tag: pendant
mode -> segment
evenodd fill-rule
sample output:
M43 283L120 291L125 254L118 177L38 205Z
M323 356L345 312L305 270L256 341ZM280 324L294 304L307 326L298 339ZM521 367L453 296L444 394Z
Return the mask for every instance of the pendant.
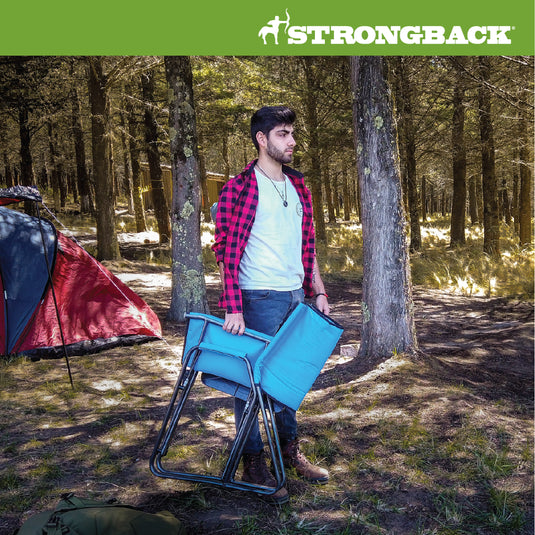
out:
M285 199L283 202L283 206L286 207L288 206L288 203Z

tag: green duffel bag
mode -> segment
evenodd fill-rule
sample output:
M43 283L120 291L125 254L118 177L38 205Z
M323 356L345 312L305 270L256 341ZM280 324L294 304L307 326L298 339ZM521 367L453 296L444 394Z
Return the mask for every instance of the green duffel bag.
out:
M30 517L13 535L184 535L185 531L180 522L170 512L164 511L154 514L144 512L132 506L111 502L103 502L82 498L70 494L63 496L55 510L43 512Z

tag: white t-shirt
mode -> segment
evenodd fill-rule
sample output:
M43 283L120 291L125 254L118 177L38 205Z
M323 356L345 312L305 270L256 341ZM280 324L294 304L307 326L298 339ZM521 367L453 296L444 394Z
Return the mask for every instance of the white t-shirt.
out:
M267 289L283 291L295 290L301 288L304 278L304 270L302 262L302 227L303 209L298 195L290 180L285 175L285 182L275 182L273 183L259 171L255 170L259 193L259 200L252 229L240 263L239 284L241 289ZM285 183L286 187L288 207L283 205ZM281 194L277 193L276 186Z

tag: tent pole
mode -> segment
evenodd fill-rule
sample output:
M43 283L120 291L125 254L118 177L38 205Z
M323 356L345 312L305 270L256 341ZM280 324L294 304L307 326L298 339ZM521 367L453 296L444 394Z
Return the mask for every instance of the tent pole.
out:
M35 202L37 210L37 214L38 218L44 253L48 274L50 284L57 317L59 327L63 350L69 376L71 387L74 390L73 380L68 356L68 352L66 347L62 325L61 321L51 272L50 268L50 264L47 252L45 240L43 231L41 223L41 218L39 208L39 203Z

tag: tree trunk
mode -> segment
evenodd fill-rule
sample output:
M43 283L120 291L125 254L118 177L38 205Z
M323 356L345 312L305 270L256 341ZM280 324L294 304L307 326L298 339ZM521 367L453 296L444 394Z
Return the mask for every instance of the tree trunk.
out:
M396 352L411 352L417 349L414 321L409 256L406 235L406 221L402 197L398 150L389 89L386 80L385 60L380 57L351 57L353 103L353 118L361 199L361 211L363 238L363 294L362 311L363 319L360 355L376 361L389 356Z
M420 195L421 217L424 224L427 220L427 178L424 173L421 178Z
M465 244L465 224L466 202L466 147L464 137L464 132L465 112L464 103L465 83L462 68L463 58L458 58L454 61L455 71L455 82L453 98L452 141L452 160L453 182L452 206L450 240L450 246L461 245Z
M307 174L307 179L309 183L313 201L313 209L316 239L320 242L326 242L326 232L322 198L321 177L320 173L321 167L321 153L319 141L317 111L316 107L317 99L316 75L313 63L315 59L307 55L304 59L305 65L306 92L305 99L306 112L305 117L308 132L310 137L308 151L308 160L310 164Z
M20 168L21 172L20 177L20 185L30 186L33 185L34 180L33 163L30 147L31 137L29 125L29 112L28 107L25 101L21 100L19 103L19 108L18 112L19 122L20 148Z
M229 157L228 136L228 132L223 132L221 138L222 136L222 155L224 171L224 177L225 181L228 181L230 177L230 162Z
M469 209L471 225L475 225L479 224L478 204L477 185L477 176L472 176L469 180Z
M95 184L95 188L97 235L97 259L102 260L114 260L120 257L115 225L115 220L113 183L110 166L110 153L109 98L107 93L106 78L103 72L103 58L98 56L89 58L89 66L88 83L91 112L92 147L93 169Z
M532 241L532 198L531 187L532 179L530 166L532 162L531 155L532 139L530 140L528 129L528 121L524 107L519 107L519 158L520 162L519 169L520 180L519 199L519 241L521 245L530 245ZM524 80L525 75L523 70L521 74ZM528 84L527 80L525 88Z
M201 201L199 163L193 90L193 80L190 59L186 56L165 57L166 75L171 95L169 106L170 148L173 183L173 200L171 213L172 223L172 295L168 318L174 321L184 321L186 313L193 311L205 313L209 312L205 283L200 232L200 215Z
M333 194L331 184L331 178L330 174L329 169L325 164L322 171L323 176L323 180L325 188L325 195L327 202L328 215L328 219L329 223L335 223L336 219L333 201Z
M500 194L501 200L501 212L506 225L510 226L512 221L511 203L509 197L506 178L502 178L502 186Z
M54 134L53 126L50 120L47 120L47 126L48 140L49 146L51 183L54 202L54 208L57 213L61 207L60 182L61 178L60 174L56 144Z
M416 133L414 123L413 100L414 88L406 62L406 58L401 57L396 59L395 64L397 72L398 86L399 113L401 118L401 138L403 146L404 160L403 170L405 178L402 182L406 185L407 199L407 204L409 213L410 227L410 251L418 251L421 247L421 231L419 219L420 215L419 198L417 184L416 151Z
M34 184L33 161L30 146L31 140L31 136L29 124L29 105L22 91L18 99L18 112L19 126L20 148L20 177L17 183L26 186L30 186ZM16 71L18 76L23 80L27 75L27 69L24 62L16 62ZM24 201L24 211L30 215L36 215L36 209L34 201Z
M479 63L480 84L478 93L479 101L479 119L481 143L482 167L483 193L484 215L483 219L484 229L484 252L494 256L499 255L500 251L499 242L500 235L499 222L499 212L497 182L495 168L495 149L493 128L491 112L491 94L488 85L490 81L490 62L488 56L479 56Z
M120 134L122 150L124 171L123 184L123 190L127 200L128 211L129 215L134 213L133 198L133 183L130 159L129 154L127 138L127 122L125 109L125 105L123 103L123 108L120 113L120 119L121 129Z
M68 190L72 195L74 204L79 204L79 196L75 172L73 168L73 162L70 160L68 164L67 175Z
M341 177L342 177L343 197L343 202L344 218L343 216L344 221L350 221L350 198L347 168L343 167Z
M157 222L160 240L160 244L166 244L170 242L171 232L168 204L166 200L162 175L162 171L160 165L160 156L158 146L158 130L156 118L153 111L154 103L154 77L152 72L147 72L142 75L142 84L143 98L145 102L145 111L144 115L146 148L151 180L152 199L154 207L154 211Z
M71 98L72 116L71 121L75 153L77 186L80 198L80 209L82 213L94 213L94 209L86 163L85 143L84 140L81 116L81 104L76 85L73 84L71 91ZM71 68L71 75L74 72Z
M205 223L211 221L210 201L208 194L208 188L206 168L204 153L203 148L203 142L201 137L199 135L199 161L200 179L200 183L202 198L202 211Z
M132 174L132 195L134 211L134 215L136 224L136 232L145 232L147 228L146 223L142 192L141 170L140 163L139 134L138 124L135 107L131 98L125 99L125 110L127 115L128 133L128 148L130 155L130 159ZM128 95L132 95L132 86L128 91Z
M332 175L332 181L331 186L333 194L333 202L335 215L336 219L340 217L340 201L338 173Z
M4 161L5 175L6 187L9 188L14 186L15 184L14 183L12 171L7 151L4 151L4 156L3 154Z

